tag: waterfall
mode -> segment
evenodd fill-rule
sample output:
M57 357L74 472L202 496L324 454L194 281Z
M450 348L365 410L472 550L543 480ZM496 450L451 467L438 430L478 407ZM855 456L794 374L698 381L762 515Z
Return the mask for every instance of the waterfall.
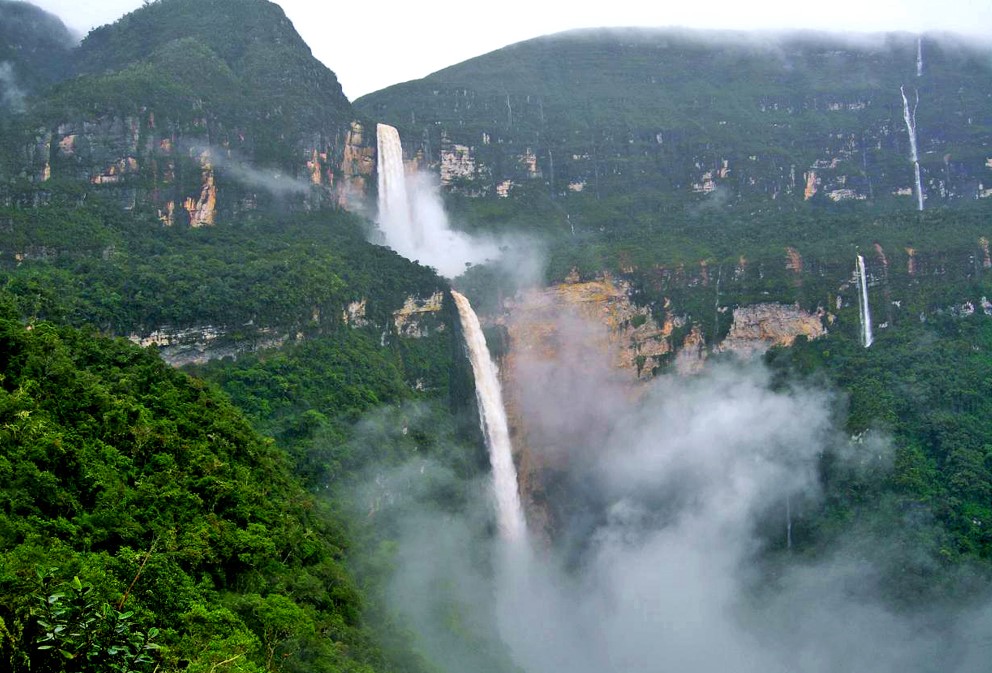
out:
M909 106L909 102L904 90L904 86L900 86L900 91L902 96L904 111L904 119L909 137L911 153L911 159L914 165L915 177L915 184L919 211L924 211L924 198L922 187L917 141L916 120L916 109L919 103L919 91L916 92L916 103L911 111Z
M922 77L923 71L923 61L922 40L922 36L918 37L917 52L917 77Z
M487 442L492 469L497 511L497 519L501 536L507 540L519 540L525 537L526 524L519 497L516 472L513 460L507 420L496 366L492 360L478 319L467 298L452 290L462 325L474 375L477 398L480 412L480 423Z
M861 312L862 338L863 344L865 348L869 348L873 342L871 315L868 298L868 294L865 264L863 256L859 254L857 257L857 264L860 290L859 301Z
M423 244L423 230L413 215L411 201L407 193L405 167L403 163L402 148L399 134L396 128L383 124L377 124L377 155L379 224L391 246L399 250L407 245L415 247Z
M434 268L442 275L452 279L464 272L468 266L498 259L502 252L494 241L471 236L451 228L442 202L436 177L424 171L408 173L404 165L401 141L397 128L384 124L377 124L378 224L387 245L404 257Z

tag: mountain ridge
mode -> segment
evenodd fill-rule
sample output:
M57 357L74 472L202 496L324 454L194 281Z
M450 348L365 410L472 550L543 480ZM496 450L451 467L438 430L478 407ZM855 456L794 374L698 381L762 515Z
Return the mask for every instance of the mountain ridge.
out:
M427 164L442 164L454 145L466 148L464 190L489 197L525 185L530 177L544 182L551 197L564 198L581 189L628 193L652 177L663 184L660 189L684 200L723 189L733 198L751 199L899 201L898 191L912 186L912 169L904 169L909 157L899 86L920 87L919 124L926 196L934 202L981 196L992 121L986 111L988 83L992 77L987 46L949 46L931 36L883 34L855 41L824 33L783 33L770 40L754 34L606 29L575 31L518 43L356 100L356 108L396 125L409 140L411 156L423 151ZM923 48L923 76L917 76L917 48ZM722 43L724 36L744 37L743 43Z

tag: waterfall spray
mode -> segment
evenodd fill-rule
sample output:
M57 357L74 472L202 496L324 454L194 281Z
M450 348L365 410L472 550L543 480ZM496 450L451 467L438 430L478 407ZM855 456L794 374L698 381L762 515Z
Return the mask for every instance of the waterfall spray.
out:
M501 537L507 540L519 540L525 538L526 524L519 497L516 472L512 456L512 448L509 436L508 424L496 367L490 355L478 318L466 297L453 290L451 294L455 301L462 325L474 375L477 398L480 412L480 424L486 437L492 469L497 511L497 519Z
M867 281L864 258L860 253L857 257L857 265L860 291L859 298L862 332L862 341L865 348L869 348L873 342L871 315L868 297Z
M919 102L919 91L916 92L916 101L911 111L903 85L900 90L902 96L904 112L904 119L909 137L911 153L911 159L914 165L915 177L915 185L918 203L918 210L922 212L924 209L924 197L922 189L921 175L918 151L916 121L916 112Z
M494 241L481 239L450 228L435 178L425 172L408 172L404 164L400 136L396 128L383 124L377 124L378 224L388 246L408 259L433 267L442 275L452 278L464 272L467 266L500 258L501 251Z

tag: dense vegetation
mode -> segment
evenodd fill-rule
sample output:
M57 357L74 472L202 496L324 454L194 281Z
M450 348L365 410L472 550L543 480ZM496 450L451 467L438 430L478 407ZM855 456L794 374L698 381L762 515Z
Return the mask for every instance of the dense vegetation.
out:
M378 565L366 564L358 585L344 566L344 512L351 486L370 468L431 456L468 477L482 468L470 386L452 331L433 332L418 340L389 336L393 312L411 295L429 296L446 286L435 274L365 240L364 226L356 218L335 210L276 221L260 218L218 229L162 228L155 219L124 213L97 198L74 208L59 204L66 195L58 195L43 209L7 208L3 216L5 334L3 376L13 401L2 426L31 445L11 444L5 455L15 487L9 493L9 555L4 561L7 644L4 653L16 667L42 665L46 624L92 620L92 630L59 647L78 656L68 670L84 670L114 651L138 653L149 638L163 649L143 651L152 665L203 671L226 660L233 670L414 670L421 665L383 602L389 555L374 551L389 540L390 530L360 531L359 556L378 554ZM42 321L86 325L117 333L208 322L246 331L263 326L307 334L303 344L201 368L198 373L219 383L258 429L278 439L264 440L214 391L164 367L155 354ZM355 422L382 406L393 410L395 425L415 430L369 446L354 434ZM364 299L366 327L344 326L342 307ZM211 478L222 480L232 501L200 492ZM121 600L143 561L147 561L130 596ZM9 420L40 423L34 435ZM216 406L223 414L223 435L210 415ZM447 489L438 497L455 507L459 497ZM450 305L435 324L453 325ZM38 487L51 496L29 508ZM59 400L60 393L73 396L71 409ZM373 623L361 621L367 609L377 615ZM64 368L68 381L53 375Z
M444 69L421 80L396 85L357 100L355 108L398 126L409 151L443 164L467 152L474 161L449 181L450 205L457 220L470 230L540 233L550 253L549 278L562 279L573 266L586 273L634 269L649 275L654 267L735 265L739 258L771 264L790 245L818 264L834 264L877 242L890 252L908 247L936 253L975 245L989 202L974 202L988 183L987 149L992 133L987 94L992 76L987 48L931 36L879 35L855 39L819 34L755 35L665 30L598 30L573 32L526 41ZM954 210L917 217L900 86L915 105L927 210Z
M0 67L0 86L0 116L5 108L18 107L25 101L17 100L25 95L36 92L67 75L70 68L69 52L75 41L59 18L26 2L2 0L0 4Z
M76 76L31 101L27 114L4 120L0 193L0 289L3 299L3 468L12 487L4 492L1 654L12 670L296 670L423 671L427 667L385 602L395 526L350 525L351 492L372 470L428 457L467 479L483 468L471 389L449 301L437 315L416 316L418 339L397 334L393 313L412 298L429 298L448 287L435 273L368 241L368 222L326 203L295 180L302 144L333 154L353 113L332 72L314 60L278 6L264 2L163 0L92 33L74 53ZM155 354L95 333L123 335L208 327L220 331L224 352L247 352L271 336L290 342L281 349L248 354L196 369L228 394L168 369ZM160 194L198 195L204 179L199 154L208 145L230 162L217 167L222 227L163 226ZM89 177L122 159L137 155L143 168L102 190ZM72 128L67 151L49 149L37 128ZM424 496L449 508L464 498L450 481ZM380 415L381 436L371 441L368 414ZM346 325L344 309L354 302L363 308Z
M287 216L280 218L250 218L219 229L164 228L150 215L123 213L113 204L91 197L82 208L65 198L38 209L0 208L0 280L15 297L22 315L77 324L88 323L117 334L148 331L164 326L212 324L249 333L253 327L276 327L286 330L331 330L340 325L344 305L367 297L367 319L384 328L408 295L429 296L446 286L436 274L366 241L364 221L341 210L326 210L311 216Z
M880 332L876 343L867 350L855 340L838 334L771 353L770 362L779 372L830 381L847 394L847 430L854 435L871 431L890 435L896 451L892 473L875 475L878 481L839 485L831 494L830 511L838 527L875 508L882 494L890 494L902 502L888 523L912 529L907 519L929 511L939 525L930 530L931 539L917 539L920 554L937 550L942 561L950 566L966 558L992 560L992 532L987 524L992 520L992 447L988 441L991 397L989 372L992 367L992 321L982 314L964 317L945 314Z
M259 0L159 0L89 35L74 55L76 74L30 100L25 115L0 115L0 532L0 661L11 670L424 672L453 661L487 671L511 670L503 650L460 621L460 606L438 603L444 628L434 652L412 642L387 601L401 517L380 501L407 498L442 514L463 510L485 465L456 316L448 297L415 338L401 336L393 313L409 299L444 293L448 284L435 273L368 241L368 222L314 197L303 165L326 149L323 170L336 170L342 130L355 117L333 74L315 61L278 6ZM823 456L824 502L796 504L796 552L817 556L843 531L868 526L900 539L904 553L885 565L895 597L910 603L941 594L964 567L987 573L992 552L992 455L989 377L992 324L980 307L992 288L985 264L990 201L976 200L991 124L987 96L990 71L982 53L927 39L920 98L951 107L920 106L929 210L918 215L894 189L909 183L898 84L915 76L916 41L900 35L842 47L819 35L760 44L671 34L620 32L531 41L365 98L358 109L396 125L430 157L457 142L472 146L480 169L452 183L447 205L468 230L526 232L547 252L547 280L614 272L630 282L635 302L680 319L676 342L695 324L710 345L726 335L735 306L778 301L834 314L828 337L768 356L784 387L798 377L840 389L838 417L850 434L879 433L892 437L895 468L852 475ZM214 326L237 356L174 372L152 351L107 336ZM197 198L204 182L203 146L224 147L214 158L257 170L258 175L217 167L218 227L163 226L164 191ZM856 253L867 256L875 316L887 325L870 351L859 346L852 265ZM61 28L42 16L37 48L21 49L44 85L65 78ZM480 265L459 280L478 306L495 309L514 281ZM133 152L142 167L104 188L92 176ZM100 132L73 134L65 152L42 136L63 125ZM869 195L864 201L837 203L826 194L842 185ZM803 173L816 168L825 182L805 201ZM21 38L2 20L0 50ZM0 18L29 9L0 0ZM502 178L513 179L506 199L494 193ZM365 313L344 319L350 304L361 304ZM274 334L280 348L254 350Z
M377 663L377 652L360 628L361 596L342 566L344 536L295 480L284 454L254 432L229 403L209 388L165 366L156 355L123 342L45 323L23 324L8 311L0 326L3 379L0 385L0 435L3 447L2 559L0 573L4 662L13 670L64 670L151 670L156 665L206 671L228 661L232 670L366 670ZM127 664L127 648L145 648L149 661ZM149 640L162 649L146 649Z
M912 102L919 91L917 122L925 191L931 203L976 195L984 174L985 150L992 127L986 96L991 75L987 49L926 36L922 40L923 69L917 76L917 39L909 35L876 35L857 40L818 34L757 35L666 30L597 30L571 32L522 42L444 69L423 79L390 87L355 101L357 109L397 126L412 147L435 159L454 142L471 148L476 170L453 184L465 192L496 200L496 185L510 179L513 198L543 192L569 213L584 212L590 200L638 217L669 203L752 201L794 203L810 198L825 205L854 196L872 203L910 203L911 198L893 198L894 191L912 184L900 86L905 87ZM805 193L811 170L817 194Z

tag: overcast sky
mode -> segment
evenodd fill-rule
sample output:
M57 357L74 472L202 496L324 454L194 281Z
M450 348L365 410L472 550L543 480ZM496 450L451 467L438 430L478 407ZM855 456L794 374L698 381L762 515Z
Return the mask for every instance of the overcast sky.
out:
M730 29L762 29L807 28L841 31L948 31L992 39L992 0L825 0L818 2L795 0L618 0L569 4L544 0L498 0L484 4L462 0L385 0L372 4L360 2L324 2L320 0L277 0L318 58L336 73L350 100L392 84L418 78L455 63L528 38L575 28L607 26L677 26ZM141 5L143 0L31 0L59 17L80 33L116 19Z

